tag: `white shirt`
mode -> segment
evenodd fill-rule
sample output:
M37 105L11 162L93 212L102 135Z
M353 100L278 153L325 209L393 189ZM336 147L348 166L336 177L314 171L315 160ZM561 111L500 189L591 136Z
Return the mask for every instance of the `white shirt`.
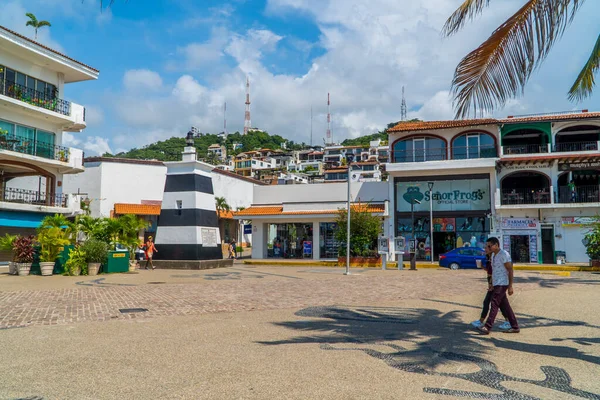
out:
M512 262L510 254L506 250L501 249L497 254L492 253L491 259L492 265L492 282L493 286L509 286L509 278L508 271L504 264L508 262Z

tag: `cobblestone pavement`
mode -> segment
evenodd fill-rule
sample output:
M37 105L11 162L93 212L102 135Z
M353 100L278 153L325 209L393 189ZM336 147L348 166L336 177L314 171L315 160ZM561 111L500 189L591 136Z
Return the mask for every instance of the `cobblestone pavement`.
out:
M257 310L270 310L334 304L389 304L402 299L427 298L470 294L484 291L485 281L479 271L422 270L416 271L390 271L360 270L352 276L343 276L340 269L273 267L260 268L236 266L232 268L204 271L142 271L137 275L102 275L95 277L31 277L3 276L0 280L0 329L6 329L39 325L61 325L79 322L145 318L160 316L181 315ZM533 273L519 273L516 285L518 291L528 290L560 284L576 284L578 277L567 278ZM120 309L143 308L148 312L138 313L121 313ZM10 290L12 282L26 289ZM36 285L36 290L26 290L28 282ZM586 274L587 279L597 277L600 283L600 275Z

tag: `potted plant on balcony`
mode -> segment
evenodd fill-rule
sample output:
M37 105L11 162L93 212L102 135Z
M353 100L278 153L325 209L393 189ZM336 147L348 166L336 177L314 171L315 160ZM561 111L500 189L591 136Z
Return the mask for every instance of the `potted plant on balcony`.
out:
M40 268L42 276L51 276L53 272L56 261L62 248L70 243L70 241L66 236L66 231L59 227L43 225L38 230L37 242L40 244Z
M34 256L35 251L33 246L34 242L34 235L28 236L20 236L14 241L13 246L13 260L17 263L18 275L23 276L29 275L31 267L33 262Z
M67 153L64 149L59 151L59 160L62 162L68 162Z
M11 235L7 233L5 236L0 238L0 251L6 251L11 252L12 256L13 246L15 241L17 237L16 235ZM16 264L14 260L14 254L9 262L9 275L17 275L17 269Z
M81 274L86 275L87 273L87 256L81 247L75 247L69 251L69 258L65 264L65 269L64 274L71 276L77 276Z
M81 246L81 250L85 253L85 258L87 263L88 271L88 275L97 275L102 263L106 262L107 257L108 253L108 248L107 244L99 240L95 239L89 239Z

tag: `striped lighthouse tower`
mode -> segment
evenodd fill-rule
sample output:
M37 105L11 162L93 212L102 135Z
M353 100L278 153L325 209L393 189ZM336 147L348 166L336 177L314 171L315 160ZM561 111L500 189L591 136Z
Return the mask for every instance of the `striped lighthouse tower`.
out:
M186 141L182 162L165 162L167 172L160 216L159 215L155 242L157 251L154 255L155 260L215 260L223 258L211 174L212 166L196 160L196 150L193 144L193 133L189 131Z

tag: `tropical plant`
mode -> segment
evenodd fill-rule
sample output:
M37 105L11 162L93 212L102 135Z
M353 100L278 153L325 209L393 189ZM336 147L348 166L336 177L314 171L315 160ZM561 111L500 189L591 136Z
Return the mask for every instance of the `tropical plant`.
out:
M600 260L600 216L595 216L593 222L585 226L588 230L585 234L583 242L586 248L586 252L591 260Z
M224 212L228 212L231 211L231 208L227 201L224 197L215 197L215 203L218 215L219 215Z
M75 243L76 239L76 225L68 220L64 215L56 214L52 216L46 216L42 221L39 229L50 228L54 227L62 230L65 238L71 243Z
M42 227L38 229L37 242L40 246L40 262L54 262L58 257L61 249L66 245L70 244L70 240L66 238L64 230L58 227Z
M85 253L85 259L87 263L103 263L106 261L108 253L108 247L106 243L102 241L95 239L89 239L80 246L80 250Z
M34 258L35 251L33 246L34 244L34 235L28 236L18 236L13 244L13 258L15 262L20 263L32 263Z
M368 208L368 204L360 203L351 207L350 220L350 250L351 256L371 256L376 255L377 239L381 232L381 221L379 217L372 215ZM339 256L346 255L347 231L347 209L339 209L336 219L336 227L334 231L335 240L340 244L339 249Z
M14 243L17 238L17 235L11 235L7 233L6 233L4 237L0 237L0 250L3 251L12 251Z
M139 231L146 228L150 225L148 222L132 214L127 214L118 218L121 228L119 238L119 242L129 250L130 259L135 260L135 250L140 246Z
M32 26L35 30L35 39L37 40L38 29L46 26L51 27L51 26L50 22L46 21L47 20L38 21L36 17L33 13L26 13L26 15L29 19L30 20L26 22L26 26Z
M488 39L461 60L455 71L452 87L457 118L467 117L472 110L474 114L484 114L504 105L508 99L514 98L523 92L525 86L532 73L544 60L555 43L562 35L584 3L584 0L523 0L523 6L495 30ZM568 93L569 99L580 101L591 94L595 83L594 77L600 65L600 36L599 36L589 58ZM447 20L442 31L443 36L453 35L461 29L467 21L475 19L490 4L491 0L464 0L462 4Z
M76 247L69 250L69 258L65 264L64 275L68 275L71 276L76 275L75 271L79 270L82 275L87 275L87 258L86 254L81 247Z

